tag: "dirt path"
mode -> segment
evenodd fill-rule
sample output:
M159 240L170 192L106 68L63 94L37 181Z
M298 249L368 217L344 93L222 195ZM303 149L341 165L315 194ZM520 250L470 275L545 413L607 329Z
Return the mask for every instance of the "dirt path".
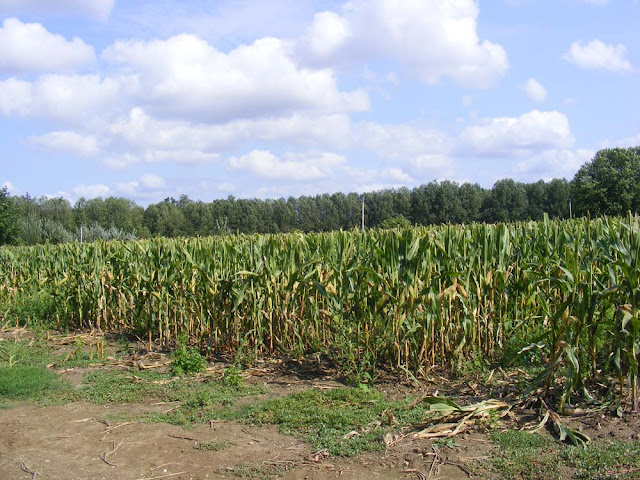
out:
M48 407L24 406L0 411L0 479L99 479L130 480L151 478L192 479L266 478L301 479L366 478L379 479L420 478L418 472L428 473L433 462L430 444L410 441L394 446L384 453L370 454L351 459L315 456L308 445L292 437L281 435L274 426L249 426L228 422L218 422L189 429L165 424L105 420L120 412L167 410L167 405L98 406L84 403L72 403L67 405ZM484 439L472 436L464 440L453 461L459 462L465 455L470 458L487 449ZM440 466L439 477L454 479L470 478L457 465L445 464ZM194 448L197 443L218 442L226 447L218 451L204 451Z

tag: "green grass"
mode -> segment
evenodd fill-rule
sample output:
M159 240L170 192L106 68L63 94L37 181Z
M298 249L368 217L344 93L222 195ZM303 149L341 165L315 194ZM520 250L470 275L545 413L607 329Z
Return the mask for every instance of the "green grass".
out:
M390 429L397 429L401 426L422 422L425 412L422 407L407 409L408 401L398 402L388 402L381 393L373 390L357 388L341 388L329 390L308 390L235 409L220 411L221 418L240 421L251 424L277 424L281 433L297 436L309 442L318 450L326 450L333 455L352 456L365 451L379 451L384 449L383 435Z
M584 449L568 448L563 450L562 459L567 465L576 469L576 478L599 480L640 478L640 441L630 443L622 442L607 442L603 445L593 446Z
M488 463L490 469L500 474L500 478L507 480L555 480L561 478L557 457L561 447L549 436L542 434L533 434L526 432L508 430L492 434L491 438L498 448Z
M208 442L197 442L194 446L195 449L203 451L219 451L228 448L231 444L227 441L222 440L214 441L216 440Z
M584 448L576 447L560 444L547 435L508 430L492 434L491 437L496 446L492 456L483 466L498 474L500 479L511 480L555 480L563 478L571 478L589 480L607 480L640 478L640 442L608 442L604 444L592 444Z
M2 366L0 369L0 405L5 404L10 401L36 400L40 400L53 393L59 393L65 389L65 382L62 382L55 373L40 366L16 366L11 368Z
M270 480L279 478L284 472L284 467L273 465L254 465L247 463L242 463L232 467L218 470L218 473L230 476L233 476L245 479L262 480Z

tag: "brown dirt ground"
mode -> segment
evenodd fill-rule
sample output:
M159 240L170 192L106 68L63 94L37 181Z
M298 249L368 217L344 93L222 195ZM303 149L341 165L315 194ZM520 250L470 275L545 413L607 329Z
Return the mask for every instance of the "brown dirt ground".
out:
M380 453L369 453L352 458L329 457L312 450L311 446L296 438L280 434L275 426L249 426L228 422L216 422L187 429L166 424L106 420L121 414L139 414L164 411L173 406L149 401L141 404L99 405L80 403L43 407L24 405L9 409L0 409L0 480L27 479L101 480L186 479L278 478L285 480L366 479L443 479L494 478L489 472L470 472L465 465L491 456L492 444L486 432L468 433L454 437L460 446L454 449L441 448L435 458L432 440L418 439L407 436ZM271 395L282 395L308 388L333 388L343 385L338 377L321 368L309 369L303 365L283 365L272 367L254 368L254 374L245 380L265 384ZM586 433L596 442L607 439L640 440L640 416L627 414L621 419L605 412L566 418L567 425ZM435 395L447 379L440 377L418 385L387 378L380 388L390 397ZM472 382L460 382L442 394L452 393L463 403L467 400L482 400L495 391ZM229 446L219 451L203 451L195 448L196 443L227 441ZM534 408L521 411L521 416L505 426L517 427L519 422L539 420ZM57 370L74 385L81 382L83 369ZM133 368L151 357L133 354L130 360ZM164 357L154 353L150 362L162 363ZM74 348L63 343L59 350ZM237 469L245 465L244 475Z

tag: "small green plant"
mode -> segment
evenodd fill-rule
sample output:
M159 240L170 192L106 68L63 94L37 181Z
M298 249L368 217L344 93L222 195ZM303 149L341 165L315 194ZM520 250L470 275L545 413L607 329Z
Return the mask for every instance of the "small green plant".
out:
M225 369L223 375L222 379L222 383L227 387L240 388L244 386L244 382L241 373L242 373L241 369L234 365L230 365L229 367Z
M178 340L178 344L172 355L172 373L175 375L191 374L205 371L206 367L206 360L196 348L187 346L188 339L184 336L181 336Z
M228 448L230 444L228 441L220 440L216 440L208 442L197 442L194 446L195 449L203 451L219 451Z
M442 438L435 440L433 443L433 447L437 449L445 448L454 449L460 447L461 445L456 442L454 438Z

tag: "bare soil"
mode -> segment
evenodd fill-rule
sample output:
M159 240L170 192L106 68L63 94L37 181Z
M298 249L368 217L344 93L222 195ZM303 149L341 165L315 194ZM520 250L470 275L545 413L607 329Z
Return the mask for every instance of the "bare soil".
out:
M0 409L0 480L27 479L100 479L104 480L181 479L280 478L286 480L438 478L442 479L495 478L490 472L468 468L476 461L488 458L493 447L487 433L481 429L456 436L457 447L434 449L432 440L415 438L409 435L391 444L385 452L364 454L353 458L337 458L313 451L312 447L299 439L279 433L276 426L250 426L224 421L217 421L187 429L166 424L118 421L112 419L134 415L167 411L173 406L151 400L139 404L99 405L80 403L42 407L29 404L9 409ZM246 381L264 383L271 395L284 395L309 388L333 388L343 385L341 379L326 372L306 372L304 365L281 368L257 368ZM604 411L566 418L566 424L589 435L595 441L640 439L640 416L626 415L620 419ZM447 381L442 378L428 383L415 384L389 380L379 387L391 398L436 394ZM456 398L487 399L488 388L472 382L462 382L455 385ZM535 410L522 411L519 418L505 419L505 427L517 428L520 424L538 419ZM82 382L83 369L58 369L59 374L76 385ZM226 447L214 452L197 449L197 444L223 442ZM144 361L133 354L130 361L134 366ZM61 352L73 348L62 344ZM162 362L161 355L155 362Z

